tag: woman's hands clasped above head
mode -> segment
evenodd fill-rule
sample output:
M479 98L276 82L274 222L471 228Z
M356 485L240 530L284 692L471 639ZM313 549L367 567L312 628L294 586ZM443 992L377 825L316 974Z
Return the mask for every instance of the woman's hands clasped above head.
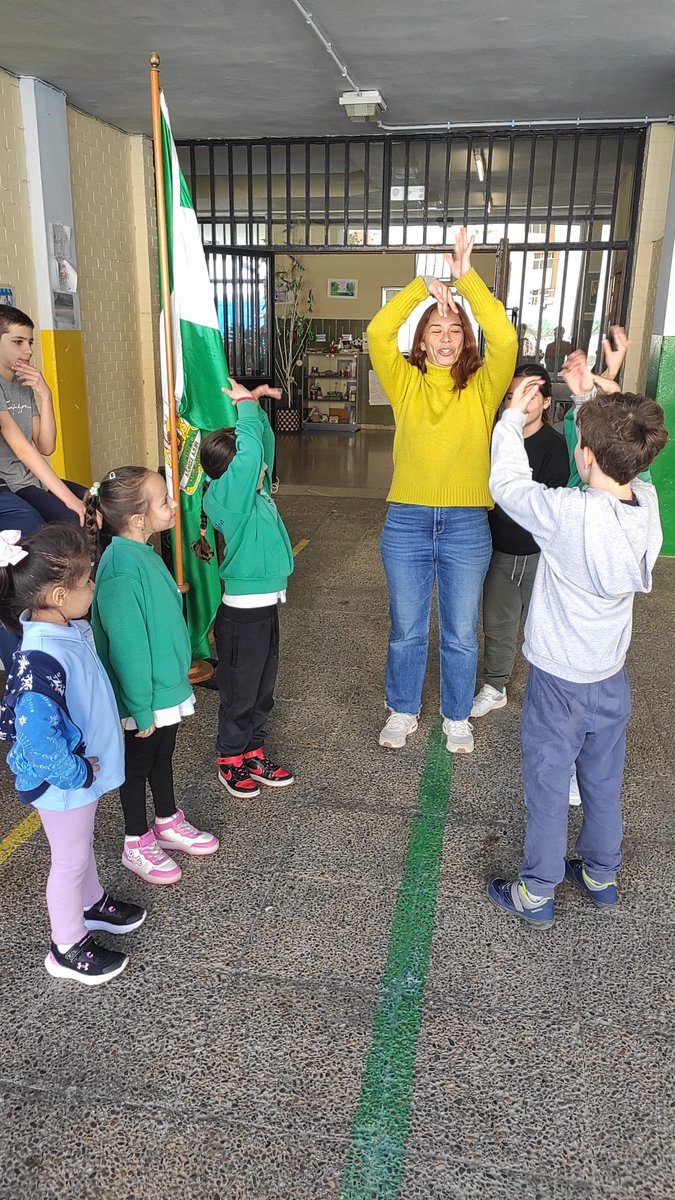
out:
M445 259L450 267L453 280L459 279L471 269L471 254L474 243L474 237L468 238L466 228L462 227L459 231L452 251L445 254ZM429 286L429 292L437 301L439 316L445 318L458 311L456 303L453 297L451 284L435 278Z

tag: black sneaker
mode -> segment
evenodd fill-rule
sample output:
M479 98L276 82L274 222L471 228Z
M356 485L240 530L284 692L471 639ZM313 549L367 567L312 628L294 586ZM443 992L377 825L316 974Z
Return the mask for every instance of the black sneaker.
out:
M126 934L136 929L146 920L147 912L142 907L117 900L108 893L104 893L99 901L84 912L84 922L87 929L92 931L100 930L115 934Z
M244 762L243 755L217 759L219 780L232 796L236 797L253 798L260 794L259 786L252 778Z
M51 976L61 979L72 979L89 986L93 986L110 981L122 972L128 964L128 956L118 952L108 950L96 942L88 933L84 938L63 954L52 941L50 951L45 960L45 968Z
M269 787L284 787L294 783L294 776L291 771L275 763L266 756L262 748L248 752L244 756L244 764L250 774L251 778Z

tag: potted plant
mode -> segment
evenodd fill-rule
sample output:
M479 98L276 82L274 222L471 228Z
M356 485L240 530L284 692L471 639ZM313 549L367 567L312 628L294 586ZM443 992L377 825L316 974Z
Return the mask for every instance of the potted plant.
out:
M301 405L296 402L296 370L301 365L304 352L312 336L313 293L311 289L304 293L303 279L305 270L304 264L298 257L291 255L287 259L287 265L275 272L275 366L277 381L282 390L284 399L277 411L277 428L279 432L299 432L301 427Z

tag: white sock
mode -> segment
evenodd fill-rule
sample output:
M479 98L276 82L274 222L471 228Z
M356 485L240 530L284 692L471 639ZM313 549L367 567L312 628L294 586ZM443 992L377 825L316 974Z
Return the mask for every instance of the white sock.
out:
M168 824L174 821L177 814L175 813L168 817L155 817L155 824L158 825Z
M60 953L64 954L72 948L76 943L70 944L57 944L57 948Z

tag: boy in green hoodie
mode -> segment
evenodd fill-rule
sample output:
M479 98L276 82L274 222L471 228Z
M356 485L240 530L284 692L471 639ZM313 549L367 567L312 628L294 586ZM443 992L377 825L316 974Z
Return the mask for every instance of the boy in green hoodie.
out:
M201 443L201 461L206 477L203 510L225 540L225 554L220 570L225 592L213 627L218 659L217 680L220 699L217 745L218 776L224 787L234 796L254 797L260 793L259 784L279 788L294 783L293 772L272 762L264 753L266 722L271 711L278 666L279 634L278 604L285 602L287 581L295 566L289 538L271 495L270 469L274 461L274 435L264 411L246 388L232 380L230 389L223 389L237 407L237 423L234 429L222 429L209 434Z

